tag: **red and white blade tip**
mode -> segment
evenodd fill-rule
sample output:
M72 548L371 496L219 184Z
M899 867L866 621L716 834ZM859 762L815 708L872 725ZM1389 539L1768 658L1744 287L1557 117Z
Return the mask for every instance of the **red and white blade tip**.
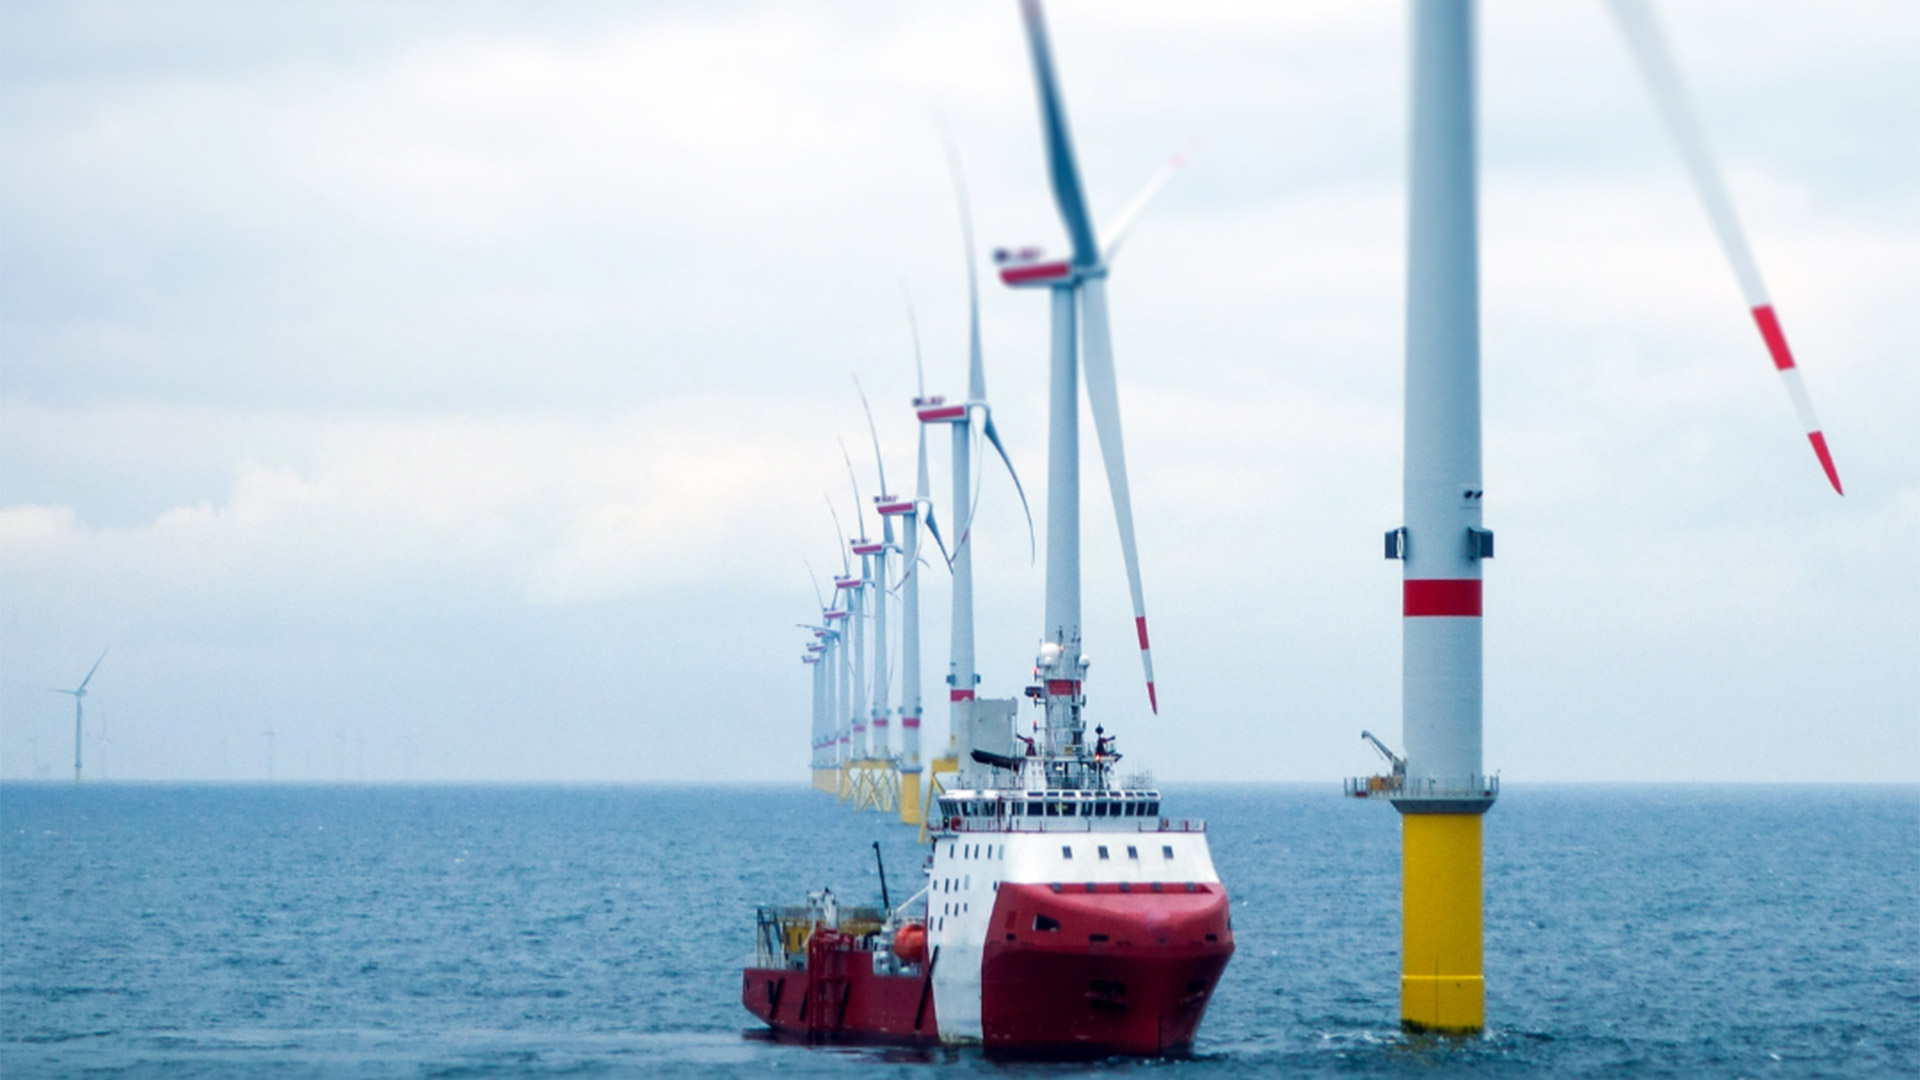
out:
M1145 616L1138 616L1136 620L1136 628L1146 676L1146 685L1152 712L1157 715L1157 693L1152 671L1151 658Z
M1773 307L1766 302L1752 307L1751 312L1777 370L1781 374L1791 400L1823 469L1836 493L1845 494L1812 404Z

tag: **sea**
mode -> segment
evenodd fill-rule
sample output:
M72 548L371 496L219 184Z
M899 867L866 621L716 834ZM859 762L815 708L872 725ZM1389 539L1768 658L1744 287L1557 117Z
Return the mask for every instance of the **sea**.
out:
M878 902L877 841L895 900L917 890L926 851L912 830L802 786L181 785L8 783L0 786L0 1076L487 1077L505 1076L1012 1077L1095 1074L1162 1077L1876 1077L1920 1075L1920 786L1509 786L1485 823L1487 1032L1475 1038L1412 1037L1397 1028L1398 819L1388 806L1340 799L1337 785L1164 786L1168 814L1206 818L1216 863L1232 898L1237 947L1189 1058L1062 1063L999 1060L967 1047L918 1050L809 1046L770 1039L738 1001L756 904L794 902L823 885L856 902Z

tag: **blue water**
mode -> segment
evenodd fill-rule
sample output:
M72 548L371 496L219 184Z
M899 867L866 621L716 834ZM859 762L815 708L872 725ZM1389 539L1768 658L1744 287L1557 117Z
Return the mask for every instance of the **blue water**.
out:
M973 1051L900 1052L787 1046L761 1037L736 999L753 906L830 883L845 897L877 892L867 843L882 840L898 897L917 874L913 835L801 787L313 787L0 784L0 1070L6 1075L482 1076L563 1073L583 1075L1012 1076L1090 1071L1173 1076L1914 1076L1920 1059L1920 788L1510 787L1486 824L1488 1034L1469 1041L1403 1037L1396 1021L1398 824L1389 808L1342 802L1330 787L1267 786L1170 789L1170 809L1210 818L1215 859L1234 897L1238 948L1190 1060L1069 1066L994 1062Z

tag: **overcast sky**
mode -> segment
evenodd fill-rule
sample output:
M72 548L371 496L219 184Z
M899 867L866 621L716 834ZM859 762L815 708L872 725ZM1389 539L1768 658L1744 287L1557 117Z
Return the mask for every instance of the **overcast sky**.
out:
M810 686L799 656L815 600L804 567L839 568L823 491L851 513L839 435L874 491L853 373L874 399L891 477L911 476L913 359L898 283L919 305L930 392L964 392L964 268L934 116L944 116L970 170L981 243L1065 245L1046 189L1031 78L1013 3L415 4L4 3L0 27L0 776L67 775L74 685L109 645L89 694L89 773L119 779L262 778L271 728L280 779L803 780ZM1487 579L1486 764L1508 780L1916 780L1920 767L1920 10L1905 2L1668 2L1662 10L1848 487L1836 498L1808 448L1675 154L1599 0L1488 1L1481 16L1486 521L1501 540ZM1201 148L1136 231L1111 281L1116 355L1163 713L1147 715L1110 510L1089 441L1084 531L1090 703L1134 760L1169 780L1323 780L1371 770L1362 727L1399 741L1399 572L1379 543L1399 519L1407 40L1404 4L1059 2L1050 9L1058 61L1095 217L1105 220L1188 138ZM984 491L977 568L983 692L1011 696L1025 683L1040 630L1041 582L1010 487L995 473ZM984 286L989 395L1036 508L1044 502L1046 300ZM930 573L925 640L929 732L943 738L947 587Z

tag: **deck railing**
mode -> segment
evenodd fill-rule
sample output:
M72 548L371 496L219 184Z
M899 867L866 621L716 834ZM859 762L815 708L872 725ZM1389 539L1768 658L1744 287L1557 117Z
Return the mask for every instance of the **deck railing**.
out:
M1062 832L1077 833L1204 833L1208 830L1204 819L1185 818L1179 819L1160 818L1150 819L1063 817L957 817L938 823L929 822L929 829L952 833L1012 832L1021 833Z

